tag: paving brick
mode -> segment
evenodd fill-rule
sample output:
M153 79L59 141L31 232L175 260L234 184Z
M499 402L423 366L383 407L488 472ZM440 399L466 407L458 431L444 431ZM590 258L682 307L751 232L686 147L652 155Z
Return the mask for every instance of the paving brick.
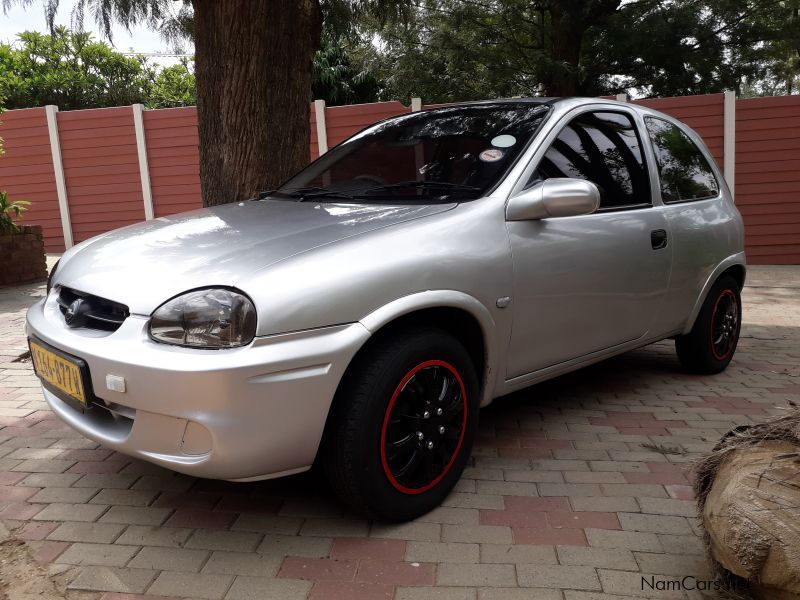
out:
M129 564L130 567L159 570L195 572L199 571L209 555L209 551L178 548L158 547L144 547Z
M230 587L233 580L233 576L227 575L188 573L183 573L168 571L162 571L147 592L151 594L167 596L187 597L208 600L221 600Z
M654 498L640 498L639 503L642 513L661 515L668 515L688 517L693 517L697 515L697 506L696 502L690 500L686 500Z
M557 564L557 558L553 547L545 545L527 545L519 544L515 545L499 544L480 544L480 562L484 563L515 564L524 564L528 563L541 564Z
M312 586L312 581L280 579L275 579L264 577L253 577L237 576L225 598L229 600L306 600Z
M553 589L535 588L480 588L478 591L478 600L562 600L561 591Z
M188 529L160 527L140 526L129 526L115 542L121 544L148 546L171 547L182 547L193 531ZM106 527L122 527L117 525L103 524Z
M113 506L100 518L100 522L117 523L140 525L160 525L166 520L171 511L170 509L147 507L119 506Z
M57 560L60 555L66 550L69 544L65 542L60 542L42 540L38 541L31 541L27 543L32 558L37 562L41 564L47 564L52 563Z
M475 563L479 562L480 551L478 544L446 542L409 542L405 552L405 561L428 563Z
M364 582L411 586L412 585L434 585L436 566L432 564L427 564L369 559L360 561L356 576L356 580Z
M202 568L203 573L252 576L276 576L283 561L283 557L275 555L264 555L246 552L215 551Z
M467 526L443 525L441 540L447 542L482 543L488 543L507 544L512 543L512 532L510 527L504 526L493 526L487 525Z
M131 593L143 593L155 576L157 572L146 569L137 569L97 566L88 566L83 568L75 580L68 584L69 589Z
M623 529L627 530L636 531L658 533L669 532L673 534L691 534L692 531L686 518L684 517L657 515L653 515L634 513L619 513L619 519Z
M392 600L394 593L394 587L386 584L361 582L320 581L315 583L308 600Z
M118 489L109 488L100 490L89 502L99 504L104 504L114 506L131 506L142 507L150 505L157 492L153 491L140 490Z
M690 575L710 578L709 566L704 556L694 555L671 554L657 553L635 552L635 557L641 571L648 573L671 575L678 577Z
M517 582L515 567L509 564L461 564L445 563L439 565L436 577L436 585L478 587L482 586L503 587L516 586Z
M124 567L140 548L136 546L128 546L112 544L98 544L76 543L70 546L59 558L59 562L68 564L79 565L94 565L101 566Z
M241 552L250 552L255 550L262 538L261 534L250 532L207 530L197 529L184 545L188 548L193 548L213 550L223 550Z
M332 538L291 536L283 535L271 535L267 534L263 539L258 547L257 552L265 554L270 554L278 556L301 556L315 558L323 558L329 556L333 542Z
M358 561L350 560L337 560L325 558L287 557L284 561L279 573L279 577L291 579L329 580L354 581Z
M41 511L37 513L33 519L47 521L76 521L91 522L96 520L109 508L103 505L51 503Z
M568 529L540 528L514 528L513 533L514 543L519 544L542 545L546 546L565 545L584 546L588 544L583 529Z
M555 566L525 565L517 565L517 572L519 585L524 587L553 588L561 589L565 588L589 590L602 590L595 568L583 566L569 566L559 565Z
M627 596L635 594L644 597L650 597L668 599L685 599L683 591L677 590L650 590L644 580L664 580L663 576L634 572L598 569L598 575L601 581L603 592Z
M62 473L34 473L26 476L20 473L8 473L11 475L24 476L24 479L18 483L22 486L37 487L45 488L49 487L68 488L74 484L81 476L76 474Z
M49 535L47 539L58 541L97 543L110 543L114 541L124 529L124 526L115 524L73 522L65 522L60 525Z
M636 498L630 497L574 497L569 499L573 511L590 511L613 512L635 512L640 509Z
M230 512L213 511L201 509L177 509L167 521L165 525L169 527L201 528L214 529L226 529L237 519L237 514Z
M638 565L631 551L623 549L564 546L557 547L558 561L563 565L588 566L596 568L603 568L625 570L638 570Z
M361 519L307 519L300 529L301 535L329 537L363 537L368 535L370 528L369 522Z
M253 531L263 533L275 534L294 535L298 533L303 522L303 519L294 517L281 517L273 515L259 514L241 514L231 527L232 530Z
M416 519L417 522L425 522L442 524L461 525L479 525L480 513L478 509L472 509L440 506Z
M62 473L74 465L76 461L51 459L31 459L24 460L11 469L14 471L18 471L32 473Z
M29 502L36 503L85 503L96 494L98 490L89 488L51 487L47 487L42 489L28 499Z
M105 488L118 489L127 489L137 480L137 476L118 474L97 474L92 473L81 476L73 485L73 487Z
M371 537L417 541L439 541L442 536L442 526L434 523L415 522L393 525L382 524L374 523L370 532ZM465 527L445 525L444 529L452 527L459 527L465 530ZM448 540L451 541L459 541L457 540Z
M668 553L677 554L705 554L705 547L700 537L693 535L681 535L659 534L657 537L664 551Z
M394 561L402 561L406 553L406 544L405 540L366 538L368 539L352 538L338 538L333 541L330 557L336 559L371 560Z
M394 598L394 600L476 600L477 594L476 590L472 588L458 587L397 587Z
M597 529L587 529L585 531L589 546L601 548L621 548L631 550L659 552L663 550L656 534L631 531L620 531Z

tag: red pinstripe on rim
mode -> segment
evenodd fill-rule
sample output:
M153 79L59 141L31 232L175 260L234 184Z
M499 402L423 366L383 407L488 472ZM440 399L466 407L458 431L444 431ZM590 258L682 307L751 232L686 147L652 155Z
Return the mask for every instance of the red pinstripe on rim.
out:
M467 417L467 396L464 384L457 370L451 364L441 360L430 360L419 364L409 371L403 378L394 391L387 407L381 429L380 452L382 468L387 478L394 488L405 494L413 495L423 493L435 487L444 478L451 468L459 454L463 441L466 429ZM407 383L421 370L434 366L444 368L454 376L460 387L463 410L460 435L455 449L448 463L440 474L428 484L418 488L410 488L403 485L394 477L388 464L386 454L386 435L390 417L396 401L399 395L404 389Z

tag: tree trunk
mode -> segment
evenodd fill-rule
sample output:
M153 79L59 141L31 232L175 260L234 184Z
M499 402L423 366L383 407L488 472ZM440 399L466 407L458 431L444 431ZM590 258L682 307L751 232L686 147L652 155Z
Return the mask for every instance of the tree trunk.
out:
M200 150L200 172L204 206L228 203L254 197L260 191L272 189L308 163L310 159L310 134L309 111L313 52L318 48L321 28L321 14L318 0L193 0L194 14L198 119Z

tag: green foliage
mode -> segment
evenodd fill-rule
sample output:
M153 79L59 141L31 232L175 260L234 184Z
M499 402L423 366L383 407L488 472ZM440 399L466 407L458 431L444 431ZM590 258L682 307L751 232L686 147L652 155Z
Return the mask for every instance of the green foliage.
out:
M196 104L196 84L194 72L191 67L192 63L184 59L178 64L163 68L157 72L150 89L146 103L149 108L165 108L192 105Z
M117 106L142 103L152 107L166 107L187 105L195 102L194 76L188 62L164 68L148 64L144 58L137 56L127 56L115 51L105 43L94 41L89 33L72 33L64 27L56 27L51 36L35 32L20 33L16 44L0 44L0 95L6 97L6 109L23 108L53 104L64 110Z
M31 202L19 200L12 202L5 191L0 191L0 232L17 232L19 229L14 220L20 216Z
M407 19L378 22L368 16L360 19L361 34L378 36L379 43L368 43L379 78L387 82L384 95L406 100L413 94L434 102L520 95L600 95L628 91L638 95L662 96L707 93L746 87L765 92L791 86L800 73L800 20L797 16L799 0L495 0L420 0Z
M350 54L345 46L348 42L343 39L337 39L327 32L323 34L321 48L314 56L312 75L312 99L324 99L328 105L337 105L375 102L378 98L380 85L373 72L363 66L359 66Z

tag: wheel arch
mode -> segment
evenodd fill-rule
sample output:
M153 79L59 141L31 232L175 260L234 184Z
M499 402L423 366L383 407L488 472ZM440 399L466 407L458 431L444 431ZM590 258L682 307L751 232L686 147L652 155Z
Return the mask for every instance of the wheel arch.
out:
M743 289L746 278L746 266L743 252L731 256L721 262L712 272L705 282L682 333L687 334L691 331L703 305L711 289L718 279L723 276L730 275L736 280L739 285L739 290Z

